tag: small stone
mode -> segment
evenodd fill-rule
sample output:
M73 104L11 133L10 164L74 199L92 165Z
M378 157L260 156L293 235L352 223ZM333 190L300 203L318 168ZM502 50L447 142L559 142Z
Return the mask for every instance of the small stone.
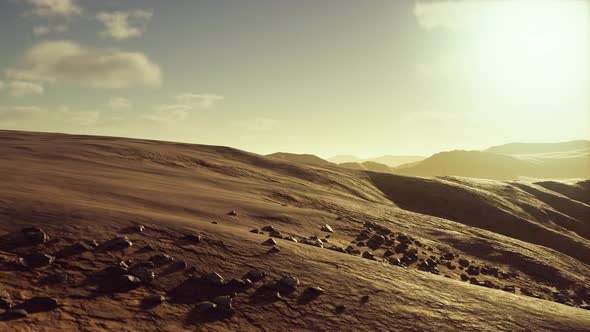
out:
M213 285L218 286L222 286L225 284L225 280L219 273L213 272L208 274L204 277L204 281L205 280Z
M467 272L467 274L476 276L480 274L480 270L479 267L472 265L470 266L469 266L466 272Z
M228 211L227 215L232 216L236 216L239 214L234 210L233 210L229 212Z
M196 243L201 243L203 240L202 236L194 234L187 234L183 236L185 237L184 238L189 241Z
M53 263L55 259L55 257L53 256L41 253L34 253L32 254L26 255L20 258L19 260L23 266L30 268L37 268L49 265Z
M262 231L272 232L276 231L273 226L267 225L268 226L264 226L262 229Z
M352 246L348 246L345 250L348 254L355 255L360 255L361 253L361 251L359 249Z
M470 264L470 263L467 259L461 258L460 260L459 258L459 262L458 260L460 266L464 267L468 267Z
M272 238L269 238L262 243L265 245L273 246L278 244L277 243L276 240Z
M367 259L374 260L375 260L374 254L369 251L366 251L362 253L362 257Z
M67 282L69 277L68 276L65 272L57 272L52 274L51 274L44 278L45 282L52 284L58 284L62 283Z
M282 278L281 278L279 282L280 285L285 287L288 292L290 291L294 291L298 288L300 283L299 279L293 276L286 276Z
M142 282L147 283L151 283L156 277L156 276L155 272L154 272L148 268L141 266L137 266L139 267L134 267L129 270L129 273L133 276L141 280Z
M298 242L297 238L296 238L293 236L287 236L282 239L284 239L288 241L294 242L296 243Z
M150 261L153 263L157 266L162 266L170 263L174 261L174 258L164 253L150 257Z
M123 237L116 237L112 239L105 242L99 246L99 249L106 250L122 250L130 247L134 245L133 244L126 236L121 236Z
M3 289L0 288L0 308L5 309L9 309L11 308L12 300L11 296L8 292Z
M321 227L321 229L322 231L332 233L334 232L333 228L328 224L326 224Z
M260 231L260 230L256 228L249 231L252 233L258 234Z
M137 232L143 232L145 230L145 226L140 224L132 226L132 229Z
M388 249L384 252L383 256L386 257L388 257L394 255L395 253L395 252L389 249Z
M281 249L279 247L275 246L271 247L268 251L268 253L277 253L281 251Z
M339 314L343 313L346 309L346 307L344 305L340 304L338 305L336 305L335 310L336 313Z
M233 305L233 301L230 296L224 295L226 296L218 296L213 299L212 302L216 304L218 310L225 311L231 311L233 308L232 303Z
M460 277L462 281L467 281L469 280L469 276L467 274L463 273Z
M121 275L117 280L117 282L115 286L116 290L123 291L127 291L133 289L137 287L141 284L141 280L138 278L132 275Z
M161 295L152 295L144 298L143 301L144 304L150 306L155 306L164 303L166 300L167 299L163 296Z
M377 234L373 236L366 242L367 246L373 250L377 249L378 248L385 243L385 237L382 235Z
M202 314L210 312L216 309L217 305L215 303L207 301L205 301L197 304L196 307L197 311Z
M369 300L369 296L367 295L363 295L365 296L362 296L360 300L362 304L363 303L367 303Z
M253 271L249 271L244 277L246 279L248 279L252 281L253 282L257 282L263 279L266 275L266 273L261 271L251 270Z

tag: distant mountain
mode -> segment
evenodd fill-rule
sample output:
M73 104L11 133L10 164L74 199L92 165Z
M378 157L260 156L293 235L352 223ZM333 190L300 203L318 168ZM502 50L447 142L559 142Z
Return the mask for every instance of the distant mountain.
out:
M369 159L365 160L379 163L384 164L391 167L396 167L405 164L424 160L427 157L421 156L402 156L388 155L383 156Z
M590 141L573 141L562 143L514 143L493 147L483 151L454 151L438 153L414 165L404 165L395 169L398 174L425 176L444 176L449 175L480 178L512 180L522 177L545 178L581 178L590 176Z
M584 140L555 143L512 143L491 147L486 150L488 152L503 154L517 155L526 154L552 153L559 152L570 152L584 150L590 151L590 141Z
M335 164L321 158L317 156L310 154L298 154L278 152L279 153L274 153L265 156L287 161L307 164L324 166L329 165L335 165Z
M387 155L379 157L363 159L357 157L352 155L339 155L327 159L328 161L339 164L346 163L353 163L374 162L392 167L395 167L404 164L423 160L427 157L419 156L403 156Z
M337 164L348 163L355 163L362 162L362 159L352 155L339 155L332 157L326 160Z
M361 163L355 162L342 163L337 165L340 167L357 170L366 170L375 172L388 173L393 173L394 169L386 165L375 162L370 161L366 161Z

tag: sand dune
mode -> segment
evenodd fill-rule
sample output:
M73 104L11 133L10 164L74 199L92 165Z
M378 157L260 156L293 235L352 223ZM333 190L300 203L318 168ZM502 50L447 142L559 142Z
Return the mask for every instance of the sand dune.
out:
M580 308L590 304L590 250L588 181L506 181L478 180L456 177L424 178L345 169L331 164L308 164L222 147L104 137L0 131L1 181L0 192L0 287L10 294L17 307L36 295L58 299L59 307L11 320L0 319L0 330L106 330L113 331L136 330L173 331L194 330L437 331L588 331L590 311ZM131 290L110 292L103 289L100 271L125 259L134 267L158 253L165 253L187 264L177 269L155 266L156 279ZM260 270L269 274L251 288L239 290L233 299L233 315L210 316L199 311L199 303L230 286L201 286L199 277L215 271L227 279L240 278L250 270ZM134 245L124 250L90 250L70 255L65 250L80 241L105 241L124 234ZM51 239L38 245L16 246L10 240L26 226L40 226ZM16 257L38 252L58 256L52 264L38 269L14 265ZM275 286L265 283L286 276L297 277L301 285L293 292L274 292ZM156 306L143 306L146 295L165 295L166 302ZM250 232L270 225L283 237L294 236L300 240L298 244L266 230L263 234ZM338 251L349 246L376 255L348 253ZM306 288L320 286L324 292L309 298ZM65 281L46 283L55 273L68 275ZM264 245L270 235L275 236L276 246ZM314 236L324 240L323 248L301 242L319 243ZM324 224L332 225L333 234L320 230ZM415 249L416 261L407 261ZM138 223L145 226L143 232L136 231ZM470 267L459 267L463 259ZM386 234L382 244L378 234ZM398 259L407 267L396 266Z

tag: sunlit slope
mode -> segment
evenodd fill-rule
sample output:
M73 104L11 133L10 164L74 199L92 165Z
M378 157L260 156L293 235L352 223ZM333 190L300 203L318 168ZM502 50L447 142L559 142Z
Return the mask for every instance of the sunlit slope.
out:
M586 204L569 196L582 196L589 189L585 182L569 185L575 189L554 191L538 184L519 182L475 181L458 178L424 179L289 162L229 148L131 139L1 131L0 140L2 185L0 189L0 236L32 224L43 228L54 240L41 247L50 254L80 240L106 241L137 222L146 226L146 232L126 234L136 245L125 252L91 253L57 260L51 268L32 271L5 270L0 276L0 284L11 293L26 297L44 295L59 298L63 306L54 311L34 314L24 320L0 321L0 329L40 326L47 329L134 330L351 330L454 331L458 329L501 331L585 331L590 324L590 311L557 303L551 291L564 290L582 306L589 273ZM141 298L154 292L167 295L192 276L216 271L228 279L241 276L250 269L261 269L271 276L296 275L303 286L321 286L326 292L310 303L299 302L299 293L271 302L257 303L251 292L238 294L235 300L236 314L228 319L203 322L194 321L194 303L170 302L148 311L140 307ZM346 248L366 229L366 222L377 224L420 241L419 259L449 251L480 266L489 265L506 272L506 279L477 276L503 286L515 286L516 294L460 281L461 270L448 270L441 266L440 276L416 269L418 262L403 268L382 261L386 247L374 249L376 261L327 249L330 245ZM139 251L147 244L186 262L195 272L160 273L152 285L115 295L98 295L85 279L120 259L142 260L150 256ZM276 238L280 252L269 253L269 247L262 244L269 236L251 233L250 229L271 225L282 234L302 238L327 235L319 227L328 223L335 229L323 248ZM44 286L37 282L56 269L66 271L72 280L66 285ZM200 234L206 240L194 246L180 241L186 233ZM543 299L524 295L525 287ZM10 261L12 252L2 251L3 258ZM370 296L367 303L359 301L364 294ZM337 313L336 306L345 305L345 311ZM237 216L226 215L229 210L237 211Z

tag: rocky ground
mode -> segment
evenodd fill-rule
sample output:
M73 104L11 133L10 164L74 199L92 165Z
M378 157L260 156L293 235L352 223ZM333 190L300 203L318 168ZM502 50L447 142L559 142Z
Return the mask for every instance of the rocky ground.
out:
M13 132L0 132L3 176L0 197L0 330L63 331L294 330L489 331L586 331L590 325L589 206L581 198L590 194L589 181L497 182L457 178L423 179L290 163L227 148L111 138Z

